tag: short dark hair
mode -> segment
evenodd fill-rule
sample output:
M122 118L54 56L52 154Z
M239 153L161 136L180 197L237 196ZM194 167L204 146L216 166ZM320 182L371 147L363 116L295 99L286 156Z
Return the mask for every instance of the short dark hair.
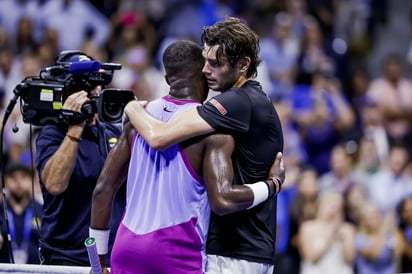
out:
M201 37L202 42L210 46L220 45L219 46L216 57L218 62L224 57L232 67L240 60L248 56L251 60L249 68L247 72L247 77L256 76L257 74L257 67L261 61L260 57L258 56L260 48L259 45L259 39L258 35L238 18L228 17L225 19L218 22L212 26L205 27Z
M198 74L202 74L202 70L204 63L204 59L202 55L202 49L200 45L190 40L177 40L168 46L165 50L163 56L163 64L165 68L166 73L168 77L178 77L184 73L186 76L188 72L192 72Z

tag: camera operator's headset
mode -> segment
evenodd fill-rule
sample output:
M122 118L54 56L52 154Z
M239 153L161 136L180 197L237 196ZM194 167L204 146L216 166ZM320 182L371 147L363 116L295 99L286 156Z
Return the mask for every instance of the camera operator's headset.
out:
M55 65L65 65L69 63L75 62L88 61L94 61L94 58L79 50L65 50L67 51L63 51L56 57L55 61Z
M63 51L56 57L55 61L55 65L58 66L66 66L70 64L70 63L86 61L92 61L96 60L82 51L78 50L65 50L67 51ZM76 124L82 122L85 118L85 116L81 113L73 113L71 111L69 116L67 116L62 113L60 116L60 118L64 123L69 124ZM56 77L63 77L67 74L65 73L64 73ZM92 107L87 105L87 107L91 108ZM89 112L93 112L90 110L86 111Z

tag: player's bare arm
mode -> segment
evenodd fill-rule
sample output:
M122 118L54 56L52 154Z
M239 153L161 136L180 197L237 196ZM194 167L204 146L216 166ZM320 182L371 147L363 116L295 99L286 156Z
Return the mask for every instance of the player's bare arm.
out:
M215 131L198 113L195 107L189 109L176 116L175 118L168 122L162 122L152 117L143 107L145 103L144 101L131 101L126 106L124 110L133 126L152 148L163 150L171 146L196 136L205 134Z
M131 141L135 131L134 130L130 123L127 123L124 128L122 133L117 143L111 151L109 152L93 193L91 215L91 222L90 226L97 236L103 234L108 236L110 219L112 210L112 202L119 188L125 181L127 177L128 167L131 152L130 147ZM101 245L100 241L97 247L100 255L104 254L103 250L107 248L106 244ZM100 261L103 268L105 267L104 256L100 256Z
M111 202L115 195L118 189L127 178L128 166L130 158L130 142L134 131L129 123L127 123L117 143L109 153L99 177L93 194L93 198L91 220L91 227L95 228L104 229L108 228L111 210Z
M255 197L261 193L256 193L250 186L252 185L263 184L263 182L249 182L245 185L233 185L233 167L231 157L235 144L233 137L229 135L218 134L214 134L205 138L206 144L204 162L203 166L204 178L208 194L209 203L213 212L218 215L224 215L250 208L258 204ZM284 176L285 172L281 153L279 153L276 158L268 175L277 177L284 180ZM267 186L263 185L263 194L263 198L261 202L269 198L278 191L275 184L271 183L269 192Z

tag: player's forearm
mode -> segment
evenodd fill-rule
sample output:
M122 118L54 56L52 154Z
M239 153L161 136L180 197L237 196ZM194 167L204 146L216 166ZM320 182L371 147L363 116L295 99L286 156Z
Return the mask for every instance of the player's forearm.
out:
M275 178L264 181L257 182L250 184L238 185L234 185L230 182L223 183L219 183L220 187L217 189L215 194L209 195L209 203L213 212L218 215L224 215L229 214L243 210L252 208L270 199L279 192L281 188L281 184Z
M109 229L109 224L111 215L113 199L114 199L114 192L109 191L102 187L103 183L98 183L93 193L92 203L91 218L91 222L90 227L97 229Z
M91 223L91 228L102 229L108 229L112 207L113 200L118 190L127 178L128 166L130 158L130 147L128 137L129 127L125 128L123 133L115 147L109 152L93 192L92 200Z
M251 208L271 198L275 195L280 192L285 179L285 170L283 160L283 155L279 152L276 156L275 160L271 167L268 180L252 183L245 183L242 185L233 185L232 180L233 176L231 167L228 165L232 162L227 158L216 158L215 161L220 160L219 165L222 167L226 167L221 172L222 177L217 173L210 173L212 178L208 180L214 180L218 181L219 188L217 190L218 195L212 195L216 198L212 207L217 215L223 215L246 209Z
M244 210L252 208L263 202L267 201L273 197L275 193L268 190L268 186L260 183L262 188L256 188L259 190L254 190L249 187L245 185L233 185L229 191L220 193L217 199L210 202L211 208L214 213L218 215L225 215ZM250 186L251 184L247 184Z
M130 121L130 122L137 131L148 143L152 148L157 149L164 149L170 145L170 140L164 138L165 127L165 123L154 118L140 105L138 101L130 101L126 106L124 110Z
M91 221L90 227L100 229L108 229L111 215L113 201L116 194L118 190L125 180L126 176L117 173L107 176L108 172L103 172L99 179L93 192L92 200Z
M126 177L127 171L126 165L119 169L117 165L112 165L116 155L116 154L111 157L109 153L108 162L107 160L93 192L92 200L91 217L89 232L89 236L95 238L97 251L99 255L105 255L108 251L108 245L110 233L110 229L109 225L113 206L113 202L118 189L123 183ZM122 163L123 163L122 158L118 160ZM105 265L101 262L103 267Z
M118 189L124 181L126 176L117 172L112 172L112 168L104 168L99 178L95 188L93 192L92 199L91 218L90 227L97 229L109 229L109 226L112 209L113 201Z
M137 131L148 143L152 148L162 150L166 149L171 146L194 137L213 132L214 130L198 113L195 107L190 108L183 112L175 116L172 120L165 122L155 119L142 107L138 101L131 101L126 106L124 110L133 126Z
M223 190L217 195L209 197L209 202L211 209L215 214L220 215L224 215L247 209L253 203L254 195L252 191L246 187L242 187L234 186L227 190Z

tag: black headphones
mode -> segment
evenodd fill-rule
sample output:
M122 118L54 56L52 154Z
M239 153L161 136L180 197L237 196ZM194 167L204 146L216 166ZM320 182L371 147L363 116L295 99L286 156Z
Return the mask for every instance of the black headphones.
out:
M92 61L95 59L93 58L82 51L78 50L66 50L61 52L60 53L56 58L55 63L57 65L63 65L72 62L78 62L83 60L87 60Z

